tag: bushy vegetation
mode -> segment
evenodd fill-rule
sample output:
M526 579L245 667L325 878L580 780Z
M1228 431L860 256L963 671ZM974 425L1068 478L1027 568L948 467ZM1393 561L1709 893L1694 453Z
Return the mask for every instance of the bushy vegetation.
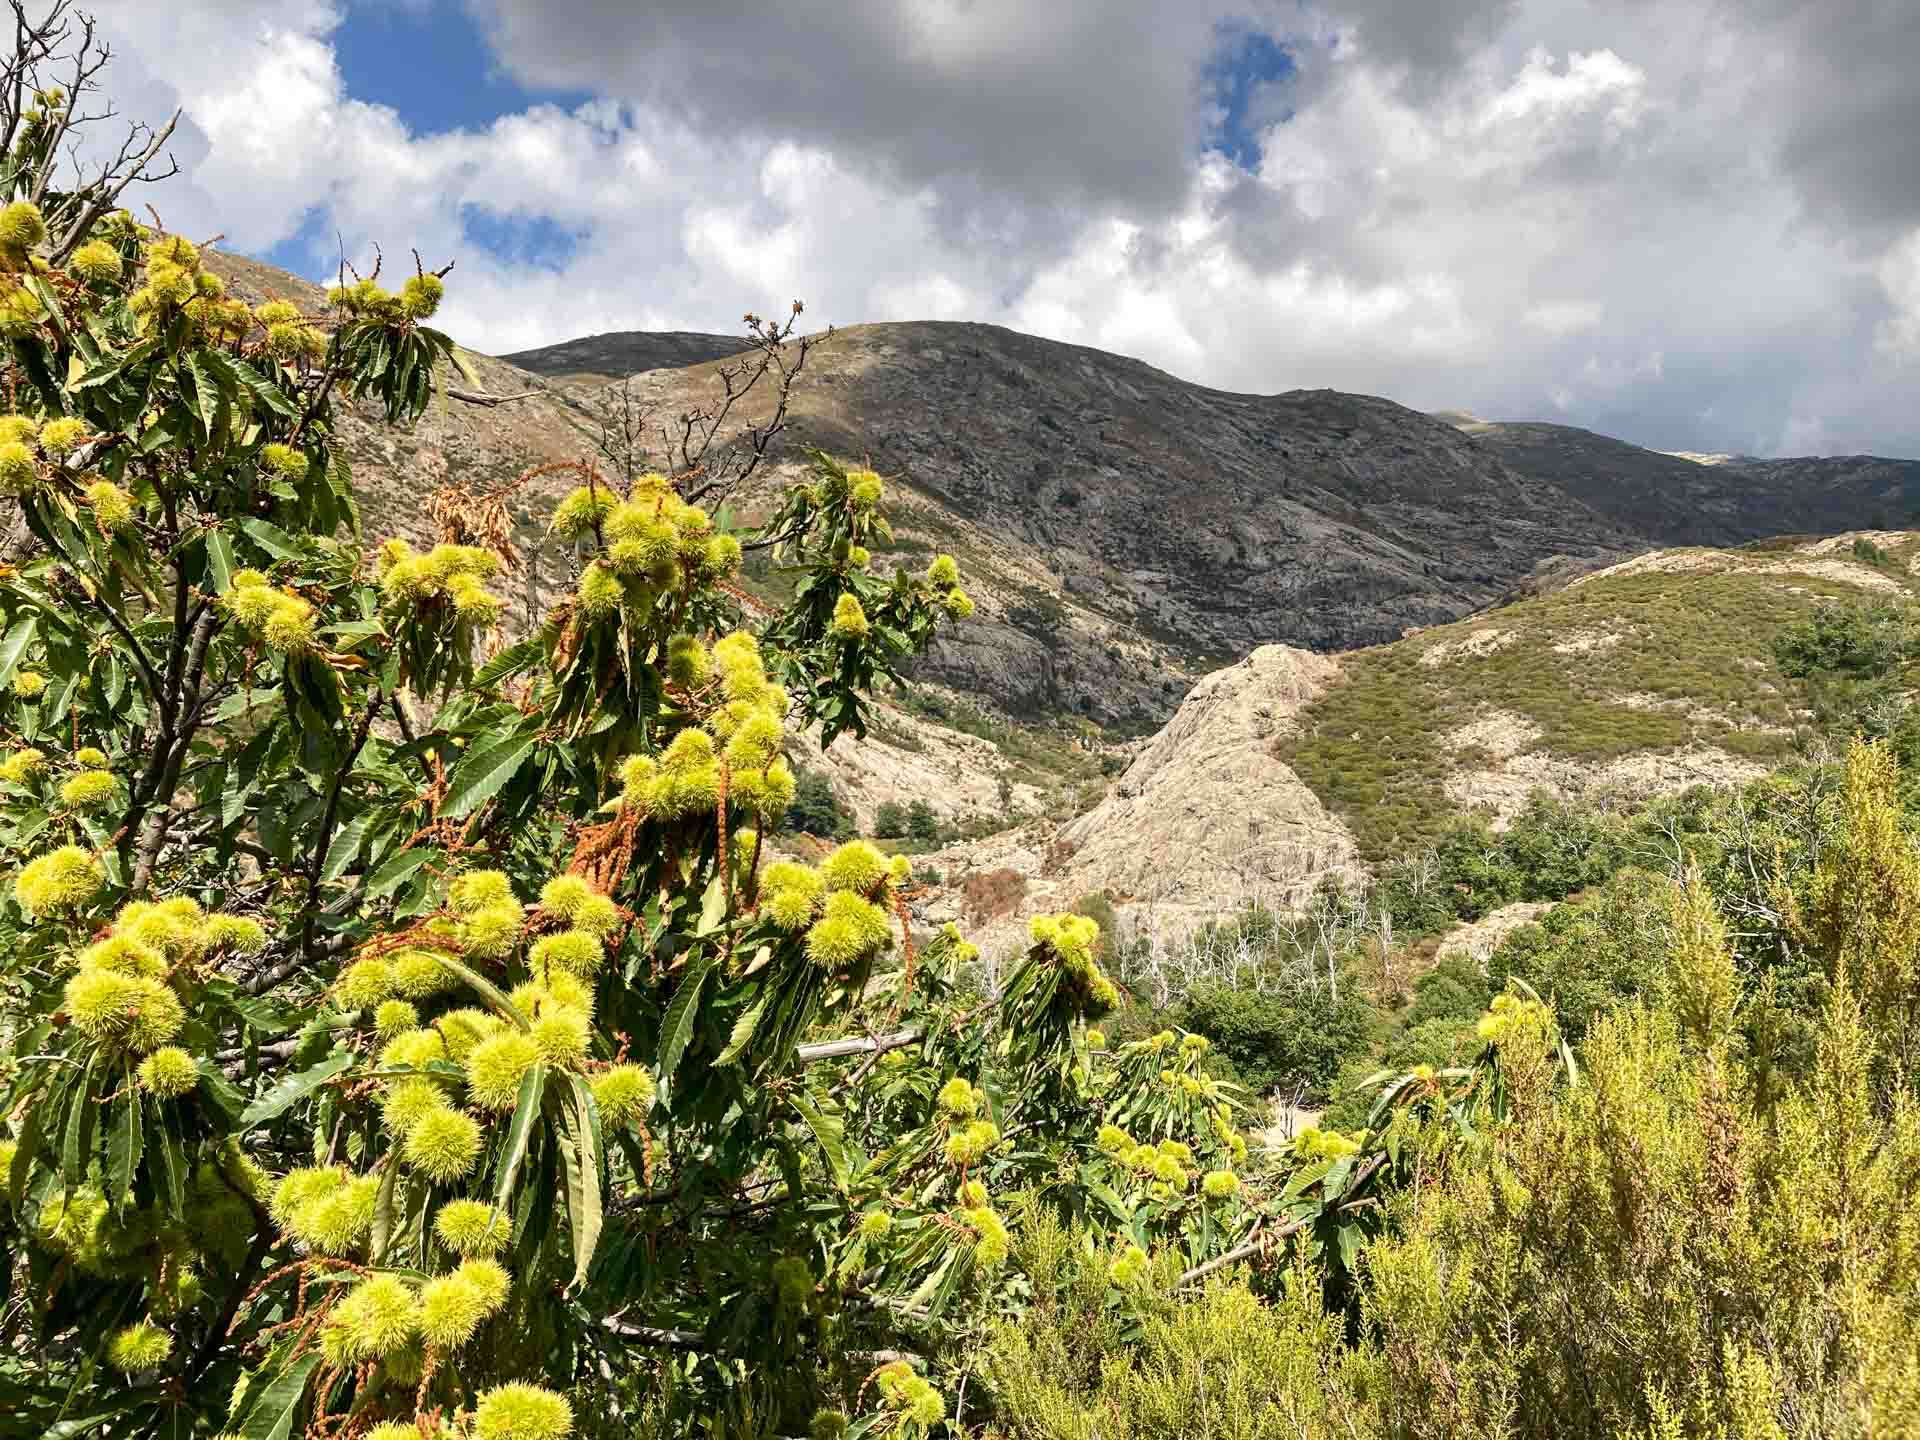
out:
M796 772L793 797L777 825L781 828L830 840L845 840L853 834L854 818L851 811L842 804L829 777L824 771L801 766Z
M1029 1437L1256 1435L1765 1437L1899 1434L1920 1420L1920 1250L1906 1192L1920 1168L1920 1110L1905 1061L1914 1040L1913 922L1920 872L1887 752L1859 749L1826 817L1826 845L1815 864L1788 862L1765 882L1781 903L1767 940L1792 942L1827 979L1823 999L1805 1014L1813 1044L1795 1061L1781 1049L1775 977L1743 961L1720 909L1745 897L1699 864L1658 888L1658 922L1637 920L1645 983L1590 1019L1575 1067L1563 1063L1550 1007L1500 1003L1471 1028L1496 1053L1503 1103L1465 1123L1489 1073L1476 1064L1417 1060L1381 1089L1370 1118L1400 1124L1421 1107L1419 1183L1392 1193L1392 1217L1367 1244L1340 1324L1314 1267L1278 1256L1249 1281L1194 1284L1169 1273L1121 1320L1102 1304L1085 1248L1052 1225L1023 1226L1015 1260L1036 1278L1033 1309L994 1330L992 1360L1007 1435ZM1437 1008L1471 1004L1471 976L1459 970L1432 994Z
M110 190L48 188L69 97L32 82L77 30L57 10L14 63L34 104L1 171L0 288L11 413L0 417L0 479L34 546L0 577L0 671L8 752L0 767L0 837L10 873L0 906L5 1284L0 1383L10 1433L555 1439L566 1434L935 1434L971 1358L964 1337L1014 1293L1003 1204L1046 1180L1059 1207L1101 1216L1102 1233L1206 1263L1240 1246L1265 1209L1240 1190L1235 1097L1198 1070L1206 1042L1169 1033L1109 1051L1090 1024L1118 998L1082 916L1042 917L991 1008L955 985L971 949L951 930L914 946L901 922L911 862L851 841L812 866L775 858L766 839L801 791L784 751L808 730L858 740L876 688L970 606L951 556L883 579L866 569L866 542L887 535L881 477L819 454L759 527L733 531L706 466L609 477L587 461L547 525L573 549L578 581L522 639L505 635L495 582L516 563L504 493L449 484L424 503L438 543L361 536L336 407L359 396L402 424L421 416L459 356L429 325L444 279L421 266L396 290L344 273L325 313L231 300L198 247L112 207ZM734 579L745 552L769 554L789 581L782 609L743 606ZM791 323L751 322L750 347L773 370L788 364Z

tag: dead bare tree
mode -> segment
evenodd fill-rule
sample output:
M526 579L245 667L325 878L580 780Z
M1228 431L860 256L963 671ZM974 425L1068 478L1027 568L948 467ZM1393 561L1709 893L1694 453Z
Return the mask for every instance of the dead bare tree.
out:
M24 0L9 0L16 33L12 54L0 62L0 195L31 200L43 210L49 237L48 260L60 265L84 240L99 220L119 206L123 194L133 183L154 184L178 174L179 164L168 155L162 167L160 159L181 115L178 109L158 128L130 121L118 143L96 143L89 129L117 119L120 113L105 96L100 78L112 59L112 48L98 36L95 19L63 0L30 9Z
M718 393L710 400L662 420L630 376L610 387L601 419L600 454L630 487L638 472L663 468L685 502L717 506L735 496L768 459L772 445L790 424L792 394L813 350L833 336L831 327L820 334L794 336L804 305L796 299L784 321L768 320L750 312L744 317L748 348L738 357L720 362L713 372Z

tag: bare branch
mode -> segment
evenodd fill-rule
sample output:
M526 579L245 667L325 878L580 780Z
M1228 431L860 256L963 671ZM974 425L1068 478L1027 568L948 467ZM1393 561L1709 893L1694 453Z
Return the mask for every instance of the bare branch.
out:
M532 389L510 395L496 396L449 387L444 391L448 398L476 405L491 407L538 396L543 391Z
M795 1053L799 1064L810 1064L818 1061L900 1048L921 1040L923 1032L917 1028L909 1028L877 1036L852 1038L799 1046Z

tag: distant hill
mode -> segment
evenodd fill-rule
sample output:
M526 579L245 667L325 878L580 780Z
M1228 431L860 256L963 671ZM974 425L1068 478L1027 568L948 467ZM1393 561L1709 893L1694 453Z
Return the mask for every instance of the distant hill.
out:
M847 327L816 353L797 395L788 442L864 457L897 482L899 545L880 562L922 564L936 550L953 550L982 596L982 618L932 656L923 671L1022 717L1076 715L1139 732L1159 724L1197 674L1271 641L1329 650L1394 638L1408 625L1442 622L1494 601L1541 562L1560 555L1595 564L1630 553L1642 540L1554 488L1529 479L1453 428L1386 400L1323 390L1240 396L1189 384L1139 361L978 324L917 322ZM712 363L642 375L632 393L659 414L675 414L710 393ZM605 403L606 386L577 377L558 384L584 413Z
M748 347L742 336L680 331L662 332L625 331L589 336L501 356L502 360L528 372L542 376L617 379L639 372L662 368L681 368L738 354Z
M989 947L1015 944L1027 916L1101 892L1139 927L1173 934L1249 900L1296 904L1330 877L1354 877L1363 867L1412 857L1459 818L1476 813L1501 827L1537 792L1627 809L1659 795L1755 779L1790 759L1809 712L1805 688L1779 671L1772 643L1782 628L1829 604L1920 598L1920 532L1871 532L1723 550L1686 548L1647 552L1548 594L1372 648L1329 657L1272 645L1204 678L1096 805L1063 824L1039 823L947 848L930 862L950 883L926 905L929 922L968 917L969 877L1003 874L996 891L1021 897L972 931Z
M1440 416L1486 446L1517 471L1548 481L1618 524L1660 544L1726 545L1789 533L1823 534L1853 528L1894 529L1920 522L1920 462L1869 457L1831 457L1765 460L1742 456L1693 456L1649 450L1581 428L1537 422L1489 422L1455 411Z

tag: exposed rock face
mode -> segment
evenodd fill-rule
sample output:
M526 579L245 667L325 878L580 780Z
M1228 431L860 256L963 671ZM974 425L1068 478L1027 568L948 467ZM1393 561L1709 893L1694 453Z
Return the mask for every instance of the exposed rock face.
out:
M1101 804L1061 831L1069 885L1081 893L1104 890L1116 900L1207 911L1225 895L1263 896L1276 906L1296 903L1328 876L1353 872L1357 853L1348 831L1273 753L1275 741L1290 730L1297 712L1338 675L1338 663L1328 657L1285 646L1262 646L1240 662L1203 678Z
M956 550L987 612L963 641L942 644L923 667L929 677L982 693L1016 714L1076 713L1146 731L1173 709L1189 675L1272 642L1331 649L1395 638L1405 626L1449 620L1494 600L1547 556L1572 554L1594 562L1630 552L1636 539L1556 488L1526 479L1453 427L1384 400L1320 390L1254 397L1206 390L1132 360L983 325L925 322L851 327L816 351L797 395L787 442L867 456L907 492L898 524L911 559L935 548ZM631 388L637 402L672 416L710 393L712 366L646 373ZM604 403L604 388L566 382L584 409ZM767 398L756 395L745 411L762 416ZM1161 666L1115 663L1129 655Z
M1357 851L1347 830L1273 753L1275 742L1290 731L1298 711L1338 677L1337 660L1286 646L1262 646L1245 659L1205 677L1095 808L1060 829L1042 823L943 850L929 859L948 884L920 909L926 924L959 920L989 953L1017 947L1029 915L1069 907L1087 895L1104 892L1135 926L1176 934L1256 900L1279 909L1297 903L1329 875L1357 875ZM969 914L964 898L968 877L1004 871L1020 878L1019 900L999 914Z
M1045 798L1034 786L1012 778L1008 759L989 741L924 720L889 706L876 712L875 725L864 740L844 739L821 752L816 728L795 751L802 765L828 773L841 803L852 811L861 833L870 833L879 807L890 802L905 807L924 800L942 822L968 822L1008 810L1031 811ZM1002 802L999 790L1001 778L1007 778L1007 797Z

